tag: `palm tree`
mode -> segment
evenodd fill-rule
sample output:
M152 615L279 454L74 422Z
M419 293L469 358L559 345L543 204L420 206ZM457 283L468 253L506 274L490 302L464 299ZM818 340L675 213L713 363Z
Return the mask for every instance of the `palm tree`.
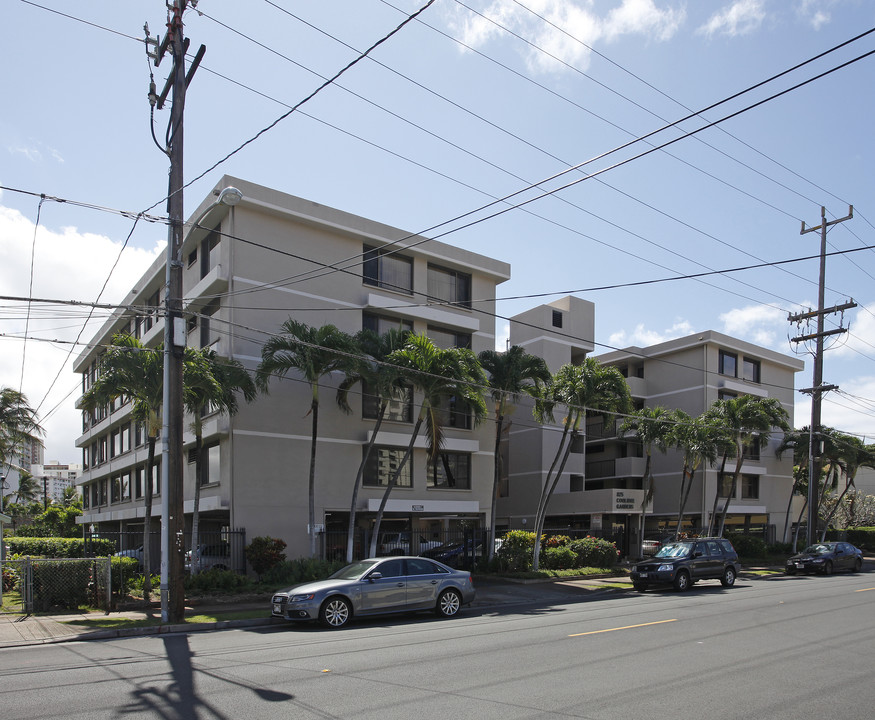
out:
M655 407L644 407L636 411L621 424L621 432L634 434L641 443L646 459L642 479L642 487L644 491L641 507L639 537L643 539L646 509L652 500L654 493L654 481L652 471L652 453L654 449L665 454L667 450L673 428L669 418L670 414L668 410L660 405Z
M262 347L262 359L256 371L256 384L260 391L267 393L270 380L274 377L283 378L291 372L299 373L310 387L311 442L308 485L309 501L309 525L308 529L311 558L316 554L315 494L316 454L318 433L319 385L321 378L335 371L346 372L360 362L355 343L352 337L330 324L315 328L290 318L282 325L280 334L272 336Z
M809 462L809 429L807 425L800 430L792 430L785 432L783 437L775 451L777 459L781 459L784 453L792 450L793 458L793 475L794 481L788 501L785 516L783 543L789 542L789 534L791 526L790 515L794 496L798 493L803 493L806 499L796 523L796 532L793 543L793 548L797 546L798 535L802 517L807 507L808 466Z
M24 505L38 501L41 494L41 489L38 480L30 473L26 471L19 471L18 486L17 491L14 493L17 503Z
M144 480L144 533L143 537L144 599L148 602L151 591L150 541L153 493L153 472L155 457L155 445L162 428L164 351L163 344L154 349L147 348L136 338L127 334L116 334L106 352L100 357L97 378L81 399L80 406L87 411L93 411L123 397L132 402L132 420L145 424L148 451Z
M353 560L356 514L358 495L366 465L391 402L400 399L404 401L405 395L412 392L410 385L406 383L401 369L387 362L389 355L403 346L410 332L406 330L392 329L381 335L365 328L356 335L356 341L365 357L359 366L350 370L338 389L336 398L338 406L346 413L352 413L348 400L349 392L358 383L362 385L363 399L367 395L377 400L378 404L375 424L368 443L364 447L363 456L354 481L349 512L346 557L348 563Z
M426 335L416 334L409 336L403 348L395 351L388 356L388 362L405 371L406 376L423 396L418 415L404 456L387 484L376 516L374 529L370 542L369 556L375 556L381 521L389 496L412 453L414 444L421 428L425 425L427 456L430 465L438 461L444 440L442 421L446 401L455 400L458 408L465 408L471 415L475 426L486 416L486 406L482 395L487 379L472 350L461 348L439 349Z
M683 467L679 491L678 514L675 539L682 534L684 510L694 481L695 471L706 462L712 463L716 460L718 443L718 434L714 426L704 414L696 418L679 409L675 409L672 413L672 419L675 424L671 435L672 443L675 447L683 452Z
M486 371L496 420L496 430L494 448L494 472L489 529L488 550L488 557L491 561L494 554L496 514L496 506L502 472L500 447L506 418L522 394L535 397L541 394L543 387L553 379L543 359L526 353L522 347L514 345L503 353L492 350L482 351L478 356L481 367Z
M741 475L745 448L755 441L768 438L775 427L785 431L789 431L788 414L777 398L766 398L749 395L743 395L738 397L715 401L709 413L717 425L722 427L727 436L731 436L734 442L736 462L731 487L722 511L719 528L717 535L722 536L730 502L734 495Z
M199 570L199 508L203 459L203 417L205 409L218 414L235 415L239 409L237 394L241 392L247 403L255 399L257 392L255 383L249 373L239 361L221 358L213 349L207 347L199 350L187 348L185 352L184 371L189 381L185 397L186 410L193 416L192 429L195 436L195 477L191 543L192 555L192 571L195 575Z
M833 465L845 479L844 488L832 506L823 519L823 528L821 534L821 542L823 542L830 522L845 496L851 487L855 487L855 476L860 467L875 467L875 453L872 446L866 446L861 438L833 430L829 433L836 450L837 460Z
M8 387L3 387L0 391L0 464L20 472L28 470L20 466L13 461L21 445L35 437L43 434L43 430L38 421L36 413L29 405L26 396L20 392Z
M535 416L541 423L552 422L555 408L560 405L566 409L561 439L541 492L535 518L535 540L533 554L533 570L537 571L539 566L540 540L550 499L562 474L572 448L580 435L580 424L584 422L588 412L599 414L607 421L613 413L629 413L632 405L628 383L617 368L604 365L594 358L585 358L580 365L564 365L554 376L551 384L545 387L537 399L534 410Z

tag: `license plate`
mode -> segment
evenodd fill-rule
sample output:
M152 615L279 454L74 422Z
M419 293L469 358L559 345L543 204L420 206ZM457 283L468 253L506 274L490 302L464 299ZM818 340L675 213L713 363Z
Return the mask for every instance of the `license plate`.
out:
M646 572L639 572L639 577L647 577L648 575L648 573Z
M797 569L802 569L804 568L804 564L800 563L797 563L796 566Z
M273 613L276 614L281 614L282 612L282 605L278 603L274 603L273 606Z

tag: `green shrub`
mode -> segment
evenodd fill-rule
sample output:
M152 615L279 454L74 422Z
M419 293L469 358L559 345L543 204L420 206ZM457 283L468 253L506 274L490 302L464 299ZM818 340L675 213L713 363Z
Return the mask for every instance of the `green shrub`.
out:
M56 558L83 558L87 555L100 556L110 556L116 551L115 543L108 539L91 539L86 542L83 538L33 537L9 536L4 539L11 553L27 556L34 556Z
M531 569L535 538L535 533L529 531L513 530L503 535L502 544L497 554L503 570L516 572Z
M265 573L282 562L286 559L284 551L286 544L284 540L264 536L254 538L250 544L245 548L246 557L255 573L260 577Z
M553 546L549 545L542 550L543 565L546 569L559 570L571 569L577 566L578 560L577 554L568 545L561 545Z
M847 529L846 534L847 541L860 548L871 551L875 550L875 527L857 527Z
M303 558L295 560L286 560L274 566L264 573L260 580L262 584L278 588L324 579L346 565L344 561L326 561L310 558Z
M593 567L606 568L615 566L619 556L615 543L603 539L589 536L571 541L571 547L577 557L577 567Z
M764 540L758 537L742 534L728 534L727 538L731 541L733 546L740 557L755 559L765 559L768 555L768 547Z
M187 594L202 595L236 591L252 586L248 578L229 570L211 569L188 577L185 581L185 590Z

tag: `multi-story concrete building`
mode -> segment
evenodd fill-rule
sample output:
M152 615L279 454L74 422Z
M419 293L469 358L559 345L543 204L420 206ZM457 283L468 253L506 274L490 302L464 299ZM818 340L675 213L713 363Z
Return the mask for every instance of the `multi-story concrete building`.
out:
M41 487L41 496L46 503L61 502L66 489L76 486L76 480L81 475L82 467L79 463L64 464L56 461L49 463L32 465L30 471Z
M802 361L710 330L645 348L631 347L597 356L601 362L617 367L626 378L636 407L659 406L682 409L695 418L716 400L745 394L778 398L793 423L794 375L804 367ZM548 508L547 527L583 530L614 536L627 550L638 547L645 494L642 481L645 463L640 442L618 434L616 422L605 425L599 416L588 419L585 442L572 449L569 461ZM782 536L792 485L792 457L776 458L775 448L781 438L777 434L750 449L742 467L742 479L728 505L727 530L761 531L766 536ZM497 507L497 525L516 529L532 525L538 495L558 443L560 426L541 428L525 412L515 414L507 446L507 475ZM510 324L510 341L546 358L553 373L561 363L572 362L590 348L574 338L593 337L578 330L593 325L593 307L570 297L514 317ZM671 450L664 454L653 453L654 495L644 510L644 537L676 527L682 462L679 452ZM699 468L685 508L683 524L689 530L707 529L718 487L717 468ZM718 509L724 507L726 488L722 488ZM567 318L570 309L583 317Z
M464 346L476 352L495 346L494 318L496 286L510 277L508 264L232 177L224 177L214 192L233 185L243 193L243 200L233 208L216 204L210 195L191 216L202 226L189 230L182 249L184 306L190 347L212 346L220 356L236 359L252 372L261 360L261 346L290 317L315 327L330 323L351 334L363 328L405 328L428 334L439 347ZM186 435L185 514L190 524L195 483L201 483L200 516L204 531L244 527L248 536L265 535L285 539L290 557L308 554L308 470L311 441L310 392L307 384L292 376L271 381L269 393L241 406L236 416L206 415L203 436L209 459L199 479L194 476L193 437ZM490 485L473 479L493 477L492 432L489 423L475 429L463 413L451 413L440 463L428 465L422 440L389 501L383 528L415 529L414 538L445 528L482 524L490 509ZM83 432L77 443L83 453L82 489L85 507L82 522L99 530L143 530L146 447L143 429L131 420L130 405L120 403L83 416ZM341 377L329 377L321 384L316 476L317 525L328 531L346 531L353 484L365 445L375 426L374 405L367 396L354 398L352 416L337 409L334 394ZM124 308L107 321L74 364L86 390L95 379L100 354L116 333L131 333L151 348L163 341L164 258L157 259L125 299ZM411 395L398 402L380 429L356 507L363 538L370 529L386 484L409 440L420 398ZM156 469L152 485L157 492L160 471ZM160 518L160 501L155 499L153 513Z

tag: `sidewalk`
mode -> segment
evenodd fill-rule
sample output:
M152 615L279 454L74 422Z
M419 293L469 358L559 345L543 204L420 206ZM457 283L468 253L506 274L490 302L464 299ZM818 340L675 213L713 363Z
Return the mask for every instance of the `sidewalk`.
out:
M75 613L63 615L0 615L0 648L74 641L150 635L181 632L194 632L218 629L283 625L288 621L271 618L269 614L269 595L261 602L223 603L219 605L197 605L186 608L186 615L190 616L206 613L218 615L248 610L265 610L263 618L141 627L109 629L95 629L76 623L87 618L128 618L142 620L148 617L146 611L125 611L102 614ZM631 590L631 585L627 576L623 576L565 580L516 581L502 578L474 578L477 595L472 607L481 609L519 604L541 603L545 605L578 599L583 596L616 591L615 585L623 583ZM160 617L160 610L153 610L151 617Z

